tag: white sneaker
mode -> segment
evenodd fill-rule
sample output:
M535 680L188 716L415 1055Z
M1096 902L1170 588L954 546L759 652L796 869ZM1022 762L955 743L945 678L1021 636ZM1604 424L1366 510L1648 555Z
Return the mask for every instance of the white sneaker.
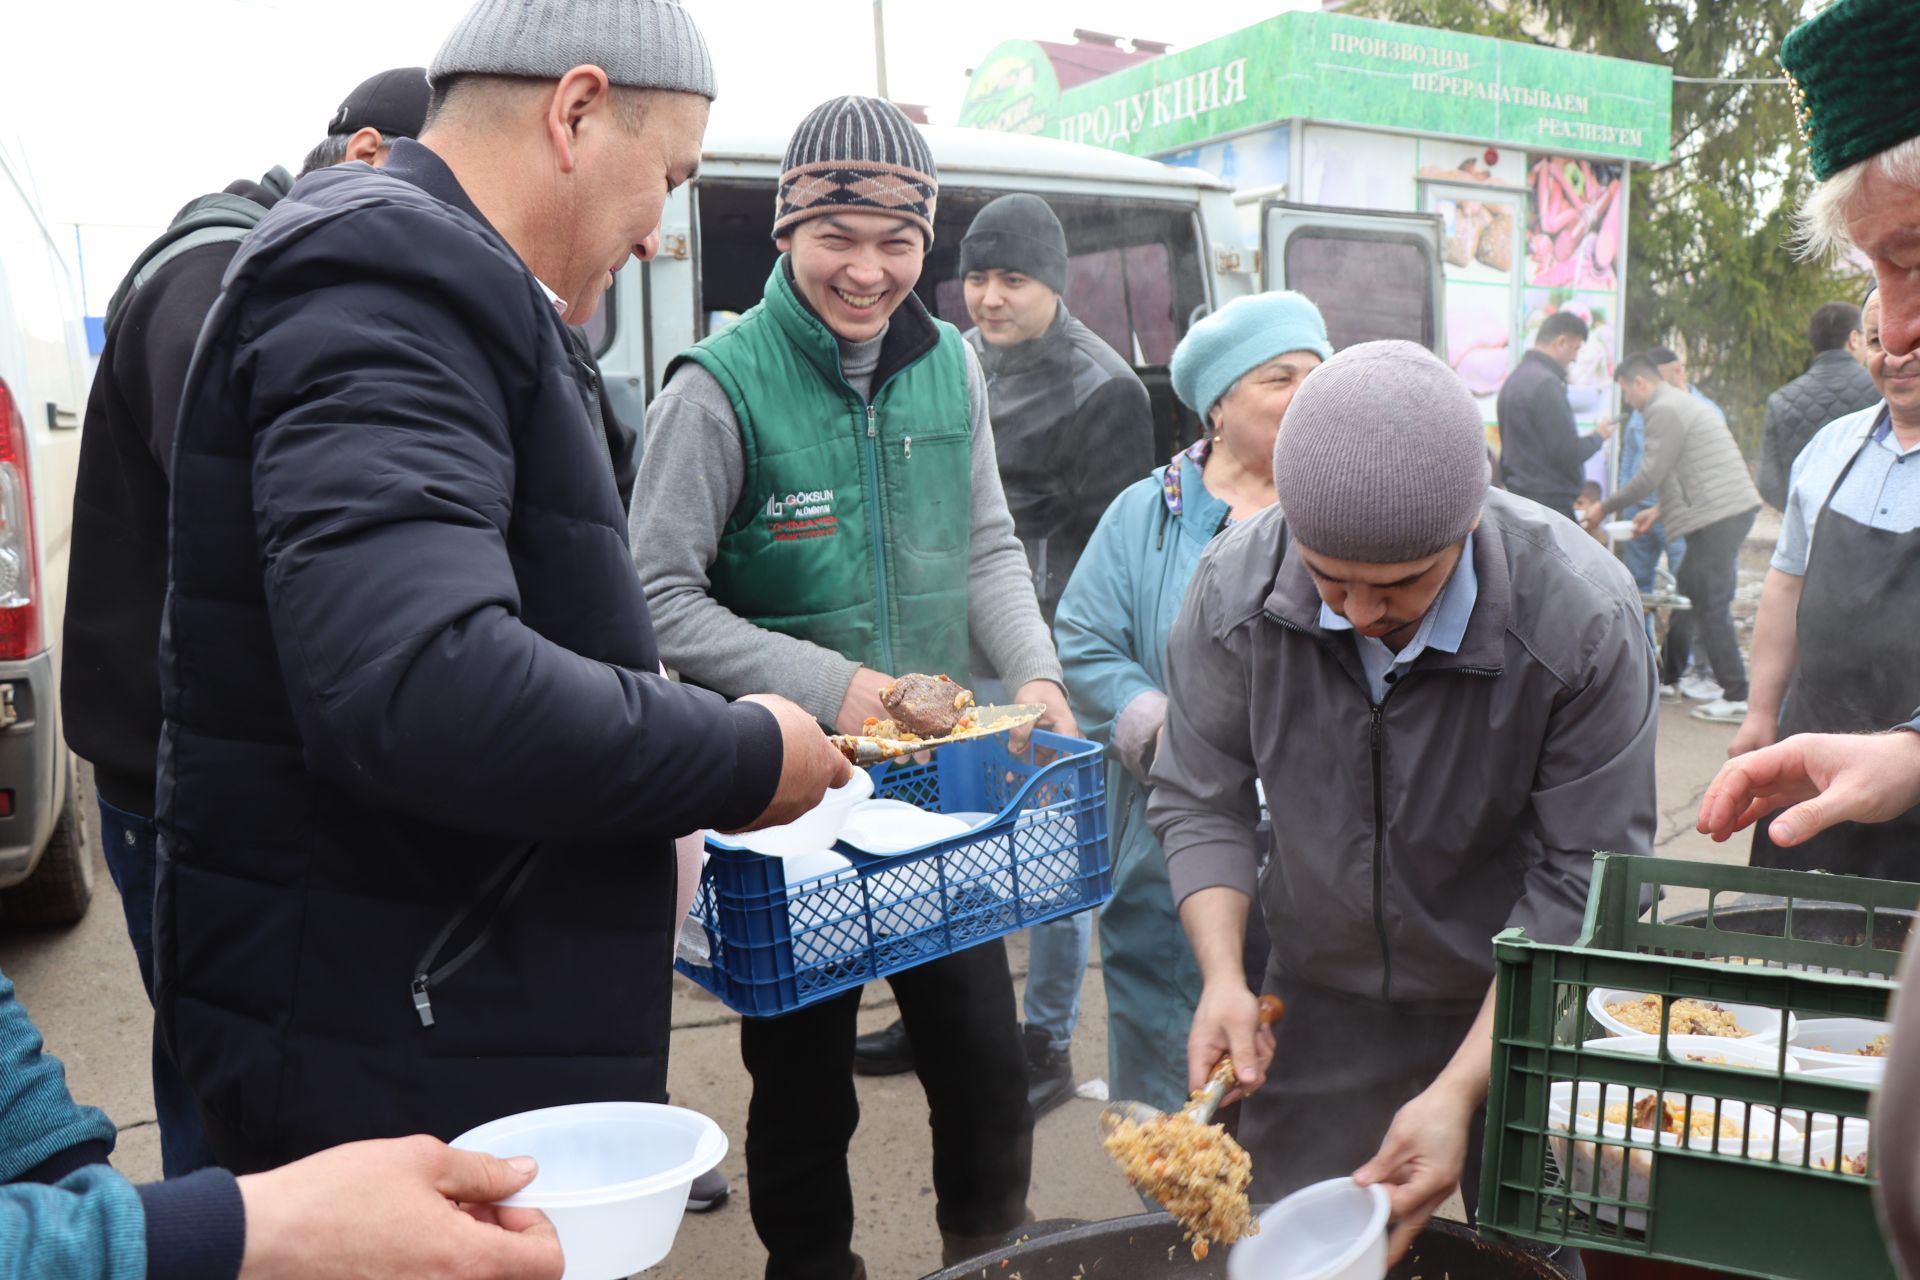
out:
M1659 686L1659 696L1662 702L1679 702L1682 696L1677 685L1664 683Z
M1721 685L1710 677L1688 673L1678 681L1678 691L1686 700L1708 702L1722 699L1725 693Z
M1721 697L1694 708L1690 712L1692 718L1715 723L1736 724L1743 722L1747 715L1748 705L1746 701L1730 701Z

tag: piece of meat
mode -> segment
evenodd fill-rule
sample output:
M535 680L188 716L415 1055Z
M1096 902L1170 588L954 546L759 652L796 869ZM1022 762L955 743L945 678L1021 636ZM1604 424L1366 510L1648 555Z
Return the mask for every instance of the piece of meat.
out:
M880 700L899 727L922 738L942 737L949 734L974 705L972 692L941 675L908 674L899 678L880 692Z

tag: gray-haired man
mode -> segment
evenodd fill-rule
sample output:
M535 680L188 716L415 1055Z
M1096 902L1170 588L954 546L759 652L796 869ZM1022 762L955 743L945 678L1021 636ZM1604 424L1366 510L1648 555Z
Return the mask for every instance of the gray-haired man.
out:
M1481 414L1458 376L1417 344L1376 341L1341 351L1304 382L1290 405L1273 460L1278 504L1224 532L1201 560L1168 646L1169 708L1148 814L1167 851L1170 882L1204 979L1188 1047L1193 1082L1230 1050L1249 1098L1240 1134L1252 1157L1256 1201L1347 1172L1393 1191L1396 1256L1474 1163L1491 1054L1492 934L1514 925L1545 941L1570 942L1582 920L1593 848L1651 852L1657 691L1637 593L1626 570L1567 518L1488 487ZM1256 898L1274 943L1264 988L1284 997L1288 1013L1270 1038L1256 1031L1255 1000L1242 971L1241 938ZM1255 780L1265 782L1275 855L1256 884Z

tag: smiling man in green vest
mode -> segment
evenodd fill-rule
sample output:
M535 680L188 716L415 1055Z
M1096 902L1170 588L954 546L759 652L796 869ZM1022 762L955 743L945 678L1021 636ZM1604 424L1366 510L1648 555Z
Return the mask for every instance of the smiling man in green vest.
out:
M760 304L677 359L648 414L646 446L631 517L632 549L667 663L711 690L779 690L840 732L857 732L867 716L886 718L877 693L896 675L922 671L968 682L969 641L977 644L1021 702L1046 703L1042 726L1075 735L1058 664L998 476L985 382L977 358L952 326L934 319L914 292L932 237L938 178L925 139L897 107L875 98L843 97L817 107L795 131L784 160L772 233L781 252ZM937 1215L948 1263L994 1247L1025 1220L1032 1137L1026 1066L1004 944L995 940L890 978L931 1111ZM847 1280L865 1273L852 1249L853 1205L845 1155L859 1116L851 1069L858 991L780 1017L742 1021L742 1057L754 1081L746 1148L752 1216L768 1252L767 1280Z

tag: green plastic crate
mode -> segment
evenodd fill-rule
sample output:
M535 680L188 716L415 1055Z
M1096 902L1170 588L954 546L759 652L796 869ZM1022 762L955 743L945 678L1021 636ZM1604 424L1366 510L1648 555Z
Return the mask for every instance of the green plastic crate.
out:
M1496 1022L1479 1216L1481 1231L1787 1280L1872 1280L1895 1275L1871 1204L1878 1171L1868 1145L1866 1175L1815 1168L1831 1139L1762 1135L1771 1116L1804 1133L1837 1130L1849 1150L1865 1138L1869 1087L1785 1072L1778 1047L1770 1067L1753 1069L1707 1064L1670 1051L1664 1014L1658 1056L1632 1057L1581 1046L1608 1033L1587 1010L1591 990L1612 989L1792 1011L1801 1017L1886 1018L1900 951L1872 944L1903 936L1920 901L1920 884L1617 855L1599 855L1581 938L1571 946L1542 944L1512 929L1496 937ZM1646 1130L1600 1125L1578 1113L1645 1097L1676 1102L1684 1117L1725 1115L1740 1125L1742 1136L1659 1142ZM1682 925L1663 920L1661 903L1641 921L1642 891L1663 887L1708 890L1708 919ZM1784 934L1772 936L1728 928L1721 916L1752 905L1752 894L1784 905ZM1805 940L1811 909L1860 927L1844 942ZM1575 1104L1550 1116L1555 1098Z

